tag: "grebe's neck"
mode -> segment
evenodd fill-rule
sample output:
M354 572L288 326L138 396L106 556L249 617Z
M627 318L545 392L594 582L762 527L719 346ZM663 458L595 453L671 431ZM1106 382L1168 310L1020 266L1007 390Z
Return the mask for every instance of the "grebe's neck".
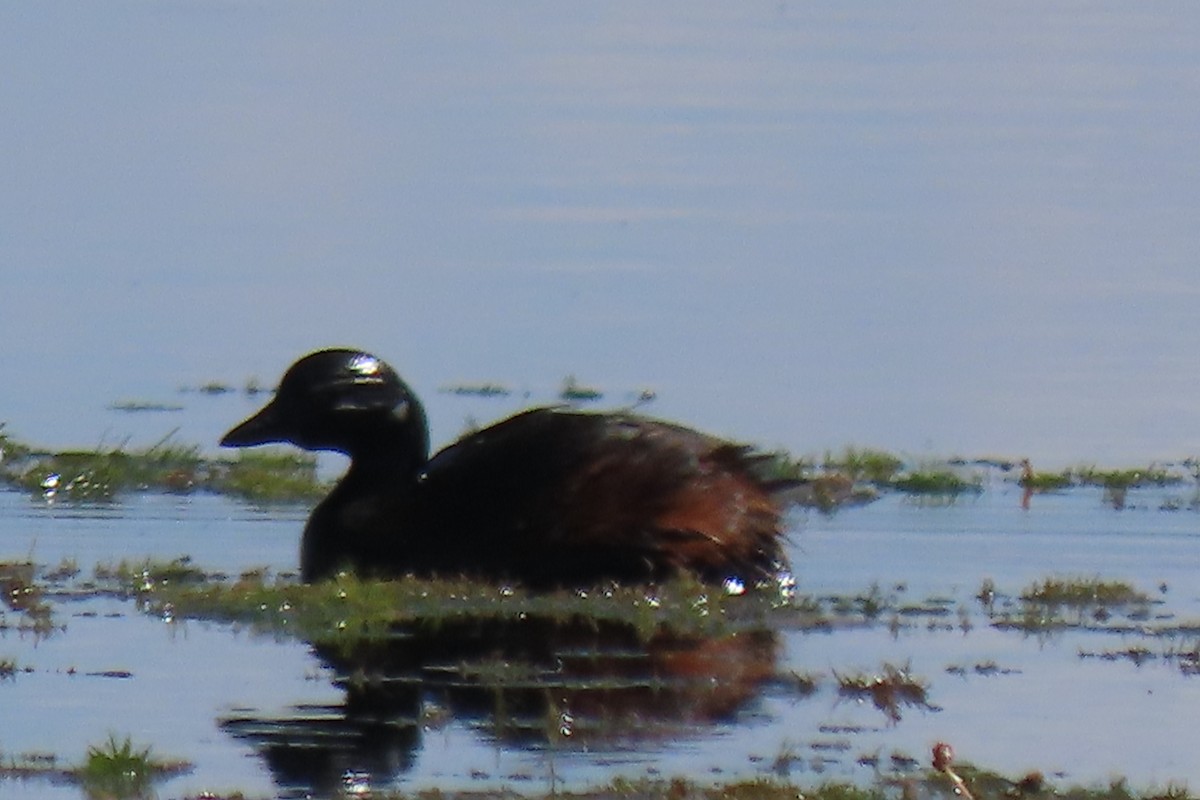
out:
M373 425L344 449L350 459L350 467L341 482L359 486L372 485L386 485L391 487L413 485L428 461L428 434L423 415L417 419L398 420L390 419L384 423Z

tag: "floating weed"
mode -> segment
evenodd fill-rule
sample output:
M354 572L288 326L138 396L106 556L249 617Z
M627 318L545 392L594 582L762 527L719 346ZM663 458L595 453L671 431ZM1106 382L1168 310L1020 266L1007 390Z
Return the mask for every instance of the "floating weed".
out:
M202 461L198 447L174 442L173 432L150 447L132 451L120 447L87 451L65 451L54 453L40 453L26 452L23 458L4 464L3 477L19 487L50 500L66 500L74 502L110 502L122 491L155 489L174 491L185 490L193 487Z
M989 660L975 663L972 667L959 664L948 665L944 670L949 674L965 678L970 673L980 676L987 677L1001 675L1021 674L1020 669L1002 667L995 661Z
M1150 600L1146 594L1135 589L1132 585L1122 581L1108 581L1097 578L1056 578L1052 577L1030 585L1019 595L1022 601L1052 606L1059 605L1074 607L1101 606L1107 607L1146 603Z
M865 618L873 619L879 615L889 604L877 583L873 583L868 592L864 595L856 598L856 604Z
M35 582L36 568L34 564L27 562L0 563L0 610L6 608L18 614L18 621L15 626L11 626L4 617L0 615L0 630L10 627L14 627L22 631L29 631L39 636L49 635L56 629L51 606L44 598L43 588Z
M122 494L135 491L189 492L200 490L216 492L257 501L278 502L307 501L322 496L329 488L317 478L316 459L312 454L283 451L243 452L235 459L212 460L201 457L199 447L175 442L173 432L148 448L127 449L123 446L42 453L0 437L0 480L46 500L85 503L106 503L115 501Z
M1187 800L1194 797L1185 784L1173 783L1139 792L1131 788L1123 777L1114 779L1106 786L1057 786L1040 771L1032 771L1014 778L957 760L951 746L941 741L934 746L930 770L921 770L919 760L898 751L885 758L877 753L859 756L856 763L876 769L876 780L866 785L826 781L803 785L787 777L793 765L805 763L800 747L785 740L774 757L755 756L750 759L772 774L715 782L683 777L617 777L602 785L568 791L553 787L546 793L520 793L526 800L640 800L647 797L671 800L896 800L900 798L1001 798L1023 800L1052 797L1058 800ZM154 783L191 770L187 762L157 759L150 748L135 747L130 740L110 736L105 744L90 748L83 766L70 766L54 753L0 754L0 779L37 780L78 785L90 799L154 798ZM446 793L433 789L414 794L393 792L371 793L380 798L481 798L495 795L488 791ZM239 800L246 796L237 791L218 794L204 793L198 796ZM827 746L818 743L813 750L843 750L845 746L835 741ZM547 724L572 724L555 715ZM885 763L896 772L886 772Z
M828 471L843 473L853 481L864 481L879 486L887 485L892 481L903 466L903 460L892 454L881 450L849 446L844 449L841 455L835 457L830 453L826 453L823 462L824 468Z
M152 785L157 780L190 770L190 765L180 761L164 761L154 757L151 747L134 747L130 736L120 740L111 733L105 743L88 747L84 763L72 771L77 782L91 798L140 798L152 796Z
M185 555L169 561L146 559L138 561L123 560L115 564L97 564L92 572L97 582L116 584L117 589L126 594L140 594L170 585L194 585L221 579L224 575L208 573L192 564L190 557Z
M115 447L51 452L15 440L0 424L0 481L49 500L86 503L108 503L131 491L211 491L263 503L307 502L322 496L330 487L317 478L315 456L288 450L244 451L234 458L205 458L200 447L175 441L173 432L148 448ZM903 460L882 450L847 448L839 456L827 452L819 467L816 459L792 456L784 452L761 452L758 471L766 479L798 484L786 493L787 501L827 512L875 500L880 491L898 491L923 504L952 504L961 494L982 492L984 483L977 473L965 477L963 468L971 464L1008 471L1013 463L999 460L964 461L957 459L903 473ZM1057 474L1028 473L1020 482L1034 492L1075 485L1099 485L1105 488L1106 500L1116 507L1124 507L1126 490L1134 487L1175 485L1200 475L1200 461L1187 460L1190 477L1158 467L1103 471L1088 467ZM563 382L562 398L574 403L600 398L600 391L581 385L570 376ZM508 391L502 384L463 384L442 390L488 396ZM128 400L112 406L127 411L176 411L175 405ZM1168 498L1161 507L1168 510L1200 509L1199 491L1190 498ZM236 390L229 384L215 382L180 391L222 395ZM271 391L252 378L244 385L247 395Z
M444 385L438 388L439 393L483 397L506 397L512 394L512 390L503 384L495 382L463 382Z
M975 597L981 603L989 615L992 611L996 600L996 587L994 581L990 578L985 578L982 582L980 588Z
M1118 510L1126 508L1128 490L1152 485L1162 487L1183 483L1184 477L1158 467L1151 466L1146 468L1134 469L1100 470L1093 468L1081 468L1078 473L1081 484L1103 487L1105 502Z
M819 673L809 672L798 672L792 671L780 677L779 681L787 691L799 697L809 697L816 693L820 683L821 677Z
M1101 470L1094 467L1085 467L1077 470L1080 482L1086 485L1100 486L1108 490L1123 490L1148 486L1165 486L1179 484L1184 480L1183 476L1174 474L1160 467L1150 466L1143 468L1134 468L1107 470Z
M195 391L201 394L216 396L231 393L235 391L232 386L223 382L214 380L202 384L195 388Z
M1061 491L1073 486L1073 477L1070 470L1060 472L1026 472L1018 481L1018 485L1031 491L1040 493Z
M976 596L991 619L992 626L998 629L1015 629L1040 635L1066 629L1086 628L1100 630L1119 631L1132 627L1144 631L1152 617L1152 605L1162 603L1124 581L1083 578L1050 577L1027 586L1019 595L1015 604L998 592L989 578Z
M293 576L273 576L264 571L250 571L237 578L207 574L185 560L162 563L136 562L97 566L97 581L114 584L108 591L137 595L148 612L169 619L197 618L243 625L263 635L295 637L333 647L354 647L365 641L393 639L404 626L419 623L425 630L472 620L489 624L539 619L558 624L622 625L644 641L665 631L678 636L710 637L783 625L807 629L824 623L810 609L783 605L769 590L748 590L734 596L690 578L680 578L653 587L604 585L591 589L534 593L515 586L461 578L432 580L407 577L389 580L364 579L348 573L318 584L299 584Z
M105 743L88 747L84 761L77 765L69 765L54 753L35 752L12 755L0 754L0 779L43 780L58 784L76 784L90 800L137 800L154 797L153 784L157 781L191 771L190 763L178 760L165 760L155 757L150 747L140 748L133 745L130 738L119 739L111 733Z
M110 404L108 409L128 413L151 412L176 412L184 410L184 406L180 404L141 400L122 400Z
M72 558L64 557L56 566L45 571L42 578L51 583L64 583L74 579L79 575L81 571L76 560Z
M884 713L893 724L901 719L903 707L912 706L932 709L927 700L927 683L912 675L909 663L899 667L886 662L878 673L866 674L844 675L834 672L841 695L858 699L869 698L875 707Z
M31 752L7 755L0 751L0 778L5 778L26 780L40 778L61 782L71 782L71 771L60 766L58 757L54 753Z
M1148 648L1139 646L1132 646L1115 650L1093 651L1080 651L1078 656L1082 659L1096 658L1107 661L1126 660L1139 667L1143 664L1161 657Z
M1127 647L1094 651L1081 649L1078 654L1080 659L1097 659L1103 661L1126 661L1138 667L1145 664L1159 661L1175 665L1182 675L1190 677L1200 674L1200 641L1193 641L1187 644L1159 646L1156 642L1153 647L1144 645L1131 645Z
M317 459L310 454L291 451L266 449L262 450L244 450L234 459L220 463L220 468L214 470L208 487L217 492L259 502L294 502L298 500L314 500L324 495L330 487L317 479Z
M0 421L0 462L18 460L28 455L30 448L26 445L13 439L5 430L6 423Z
M571 374L564 378L558 397L565 402L591 402L603 398L603 392L593 387L585 385L578 381L575 375Z
M965 493L977 494L982 492L982 482L977 478L966 480L950 470L927 470L911 472L893 481L892 486L896 489L907 494L929 498L940 498L948 502Z

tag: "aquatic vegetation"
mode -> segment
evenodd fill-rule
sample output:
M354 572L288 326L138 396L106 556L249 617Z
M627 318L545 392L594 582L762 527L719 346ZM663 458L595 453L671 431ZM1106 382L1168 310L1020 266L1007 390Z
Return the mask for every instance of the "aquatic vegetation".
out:
M873 487L856 484L848 477L840 474L823 474L808 481L790 494L798 505L814 507L825 513L831 513L839 508L865 504L877 499L878 493Z
M575 375L571 374L565 378L559 393L559 398L566 402L589 402L598 400L603 398L603 392L595 388L587 386L579 382Z
M1149 602L1149 596L1125 582L1114 580L1105 580L1098 578L1059 578L1051 577L1035 583L1026 588L1020 595L1020 600L1048 605L1060 605L1076 607L1087 606L1110 606Z
M1083 467L1078 469L1076 473L1081 484L1099 486L1111 490L1137 488L1149 486L1166 486L1179 484L1184 480L1183 476L1175 474L1161 467L1151 465L1143 468L1134 468L1103 470L1093 467Z
M21 458L6 462L0 470L0 478L32 493L50 499L63 499L82 502L111 501L119 492L151 489L175 491L191 489L195 484L202 461L198 447L173 442L173 432L149 447L129 452L120 446L109 449L99 447L91 451L65 451L54 453L40 453L28 448Z
M163 761L154 756L151 747L135 747L130 737L119 740L114 734L110 734L105 744L88 746L84 764L70 771L75 780L90 798L117 799L153 797L152 787L155 781L190 770L190 765L180 761Z
M977 478L968 480L949 470L933 469L910 472L895 479L892 483L892 488L910 495L931 496L954 498L965 493L982 493L982 482Z
M908 773L900 783L883 773L868 786L826 780L811 786L777 775L718 781L705 781L688 777L617 777L603 785L567 791L555 787L546 792L503 793L507 796L538 800L644 800L797 800L894 800L898 797L1001 798L1013 800L1035 797L1052 797L1067 800L1186 800L1193 795L1183 786L1169 783L1166 788L1137 793L1119 778L1104 787L1055 786L1038 770L1014 779L967 763L958 763L949 744L937 743L929 772L919 771L919 761L897 753L890 758L894 766ZM103 795L81 780L79 768L64 766L60 757L52 753L32 753L9 756L0 753L0 779L42 779L79 785L94 798L137 798L154 796L152 783L187 771L188 766L181 762L163 762L144 786L134 785L135 793ZM490 791L451 791L429 790L416 793L374 790L368 795L379 800L452 799L466 800L494 796ZM214 799L239 800L248 796L236 791L199 796ZM784 748L777 759L798 759L796 752ZM118 751L126 746L124 741L114 743ZM937 748L948 749L938 758ZM151 767L157 763L150 754Z
M626 624L646 637L664 628L685 635L708 635L762 626L766 618L783 608L777 596L768 592L748 592L740 596L728 595L684 577L655 588L606 586L590 591L565 590L549 593L531 593L519 588L463 579L426 580L410 577L387 581L365 580L348 573L318 584L301 584L286 578L269 579L260 573L247 574L231 582L208 576L184 563L189 580L164 579L164 565L125 564L96 571L99 577L119 579L127 591L140 594L156 614L169 605L173 615L245 624L264 633L294 636L325 644L347 644L391 637L396 625L417 621L434 627L462 620L517 620L535 617L566 622L575 619Z
M139 400L123 400L114 402L109 405L110 410L132 413L145 412L176 412L184 410L184 406L180 404L167 403Z
M13 627L20 631L27 631L39 636L49 635L58 627L53 618L51 605L45 600L42 589L35 581L36 566L28 562L0 563L0 631ZM10 624L4 608L16 613L18 622L14 625Z
M891 483L905 464L902 459L886 451L868 448L858 448L848 445L838 457L826 452L823 464L826 471L844 474L853 481L865 481L878 486L885 486Z
M791 693L799 697L806 697L815 693L821 681L820 673L807 672L801 673L793 671L780 677L779 682Z
M1021 477L1017 482L1021 487L1037 492L1047 492L1060 491L1071 487L1075 481L1070 470L1059 472L1031 472Z
M274 389L262 386L258 378L252 376L246 380L242 390L248 397L253 397L263 393L272 393Z
M512 392L507 386L494 382L479 382L475 383L465 382L444 385L438 389L439 393L483 397L508 397Z
M827 464L819 470L812 459L804 456L794 457L782 449L757 454L756 471L764 480L795 484L783 493L788 502L799 506L815 508L824 513L831 513L840 508L868 503L878 498L879 494L875 486L863 484L850 475L832 468Z
M93 450L46 452L0 438L0 483L8 483L45 500L88 503L116 501L122 494L140 491L182 492L211 491L258 502L285 502L310 501L321 497L329 487L317 477L317 459L310 454L275 449L242 454L232 459L209 459L202 456L199 447L174 441L174 431L149 447L136 449L98 447Z
M655 652L626 645L614 652L586 646L600 637L571 640L549 661L519 661L511 656L526 645L497 653L492 642L511 642L508 630L473 652L447 649L446 644L473 635L475 613L511 620L551 607L585 631L603 629L606 620L645 620L637 636L657 637L666 629L712 631L778 630L815 623L816 615L827 625L885 626L887 611L869 618L862 612L869 606L901 613L894 596L903 588L875 585L843 597L805 597L786 605L753 592L727 597L712 588L687 583L623 593L615 587L550 594L546 600L503 585L482 586L464 581L362 581L346 575L322 585L304 586L261 570L230 577L209 574L185 558L162 562L130 561L96 571L106 581L123 581L122 592L139 598L148 613L228 621L236 629L309 639L329 670L321 675L357 699L389 684L403 694L420 679L428 694L453 707L439 691L472 692L488 707L479 728L500 739L565 748L585 747L612 729L622 736L669 735L669 728L648 712L649 704L677 689L681 671L664 680L655 673L602 672L606 660L622 670L633 664L631 653ZM878 710L878 726L916 708L932 710L929 684L904 664L886 663L875 669L789 675L768 659L765 674L768 690L797 703L817 693L821 704L833 695ZM745 796L822 797L825 788L791 784L784 758L779 774L771 772L774 753L767 749L751 780L711 785L669 780L620 783L624 788L682 792L681 797ZM951 797L952 785L944 772L921 773L922 761L886 751L876 755L881 772L875 783L851 790L854 797L897 797L897 779L923 797ZM813 776L824 764L873 757L840 752L853 735L823 726L820 737L779 753L793 757L792 774ZM1032 775L1010 780L954 762L950 766L976 797L1020 797L1046 790ZM600 712L570 700L586 691L596 693L638 690L636 731L608 705ZM731 649L700 650L682 647L654 664L696 664L695 652L716 663L732 662ZM434 657L419 662L385 662L371 662L357 671L351 656L369 658L397 651L409 654L432 641ZM95 748L121 758L139 756L146 748L116 738ZM941 619L951 598L932 598L910 606L911 613ZM1005 668L983 659L962 661L961 672L981 676L1005 674ZM743 660L717 680L700 680L714 696L728 688L726 677L755 662ZM627 797L606 785L578 794L587 797ZM429 620L414 635L408 627L395 639L396 627L415 619ZM278 727L248 719L242 721L244 731ZM1004 603L1017 603L1016 592L1005 596L992 585L989 591ZM1040 590L1070 581L1051 577L1033 586ZM1187 661L1189 645L1180 645L1180 667ZM837 605L849 609L845 618L832 613ZM60 759L53 767L61 774L68 770ZM413 707L412 720L427 711ZM709 706L725 709L720 697ZM1172 644L1187 640L1170 633ZM327 716L312 724L329 725ZM543 706L526 701L539 696ZM421 675L409 668L420 663Z
M60 583L71 580L79 575L81 571L75 559L64 557L58 565L45 571L42 575L43 579L51 583Z
M1080 484L1087 486L1098 486L1103 488L1105 501L1118 510L1125 508L1129 490L1151 486L1162 487L1178 485L1189 479L1194 479L1158 466L1153 465L1143 468L1134 468L1103 470L1092 467L1081 467L1076 472Z
M234 459L218 462L218 468L210 470L210 478L204 487L210 490L258 502L290 502L319 499L329 490L329 486L317 478L317 459L311 453L269 448L256 451L240 451Z
M150 447L130 448L123 444L86 450L45 451L14 439L0 422L0 483L18 487L37 497L58 502L111 503L132 492L215 492L257 503L315 502L327 493L331 485L317 476L317 460L312 454L284 448L240 452L235 458L203 456L201 447L176 441L174 430ZM793 455L781 450L760 452L755 469L766 479L795 483L783 496L791 503L829 513L845 507L871 502L885 492L899 492L927 503L950 503L963 494L983 492L983 482L978 474L963 477L967 465L1011 469L1011 462L953 460L903 473L904 460L884 450L850 447L838 454L827 452L822 459ZM1123 509L1129 488L1176 485L1189 478L1176 464L1172 469L1157 467L1103 471L1090 466L1056 473L1029 473L1017 482L1025 488L1039 492L1083 486L1103 486L1107 503ZM441 391L490 396L510 392L500 383L450 385ZM602 398L601 392L581 386L569 376L564 386L563 400L586 401ZM1164 497L1160 509L1200 511L1199 491L1193 497ZM118 404L122 410L174 410L175 406L134 401ZM234 391L223 383L185 391ZM251 379L244 390L248 393L270 392ZM469 420L464 434L478 429L478 424ZM1181 465L1200 473L1189 459Z
M893 724L901 719L903 707L912 706L932 709L927 700L928 686L926 682L912 675L909 663L899 667L886 662L877 673L870 674L862 673L843 675L834 670L834 676L839 685L839 694L854 698L868 698Z
M1097 578L1074 578L1050 577L1027 586L1015 599L1019 602L1014 606L1007 601L998 610L998 594L990 581L986 581L977 597L991 618L991 626L1001 629L1016 629L1029 633L1043 634L1070 628L1087 628L1116 630L1133 625L1140 630L1147 630L1151 604L1159 603L1127 582Z
M985 677L1020 674L1022 670L1012 668L1002 667L992 659L975 663L969 667L963 664L955 664L949 665L944 669L948 674L965 677L969 674Z
M886 597L877 583L873 583L867 592L854 598L855 604L860 613L869 620L878 616L886 609L892 607L894 598Z
M219 381L210 381L197 387L196 391L202 394L213 395L220 395L230 393L235 390L229 385Z
M158 781L190 771L192 767L187 761L162 759L155 756L151 747L136 747L129 736L119 740L114 733L103 744L88 746L83 763L71 765L54 753L25 753L7 756L0 751L0 779L40 780L77 785L92 800L139 800L156 796L152 786Z
M1153 646L1135 644L1124 647L1096 651L1090 650L1080 650L1079 658L1083 660L1094 659L1111 662L1126 661L1138 667L1151 662L1161 662L1174 665L1182 675L1192 677L1200 674L1200 641L1194 639L1185 644L1162 643L1156 640L1161 636L1171 637L1171 631L1155 631Z
M6 424L0 421L0 465L7 461L19 460L26 456L29 451L29 446L13 439L5 430Z
M209 573L193 565L189 556L183 556L169 561L159 561L148 559L134 561L122 560L116 564L97 564L92 573L98 582L114 582L130 594L150 591L156 588L168 586L193 585L212 580L221 580L224 576L218 573Z

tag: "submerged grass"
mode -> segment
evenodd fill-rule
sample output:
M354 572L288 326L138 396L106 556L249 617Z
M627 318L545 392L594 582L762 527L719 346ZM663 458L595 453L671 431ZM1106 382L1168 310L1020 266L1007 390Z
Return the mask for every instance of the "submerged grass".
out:
M684 577L654 586L601 586L591 589L532 593L518 586L467 579L425 579L410 576L387 580L363 579L348 573L318 584L302 584L291 574L273 576L260 569L234 577L207 572L184 558L168 561L130 561L96 566L94 580L125 596L137 596L148 611L166 618L193 618L244 625L261 634L294 637L322 644L344 644L390 638L398 627L415 622L434 627L466 621L512 622L534 618L561 624L582 621L597 625L615 623L629 627L644 640L668 630L675 635L709 637L750 630L831 630L883 624L905 627L920 623L950 625L945 619L951 612L942 601L901 604L898 596L875 585L860 593L818 597L796 594L792 588L763 587L737 594ZM1148 606L1156 601L1126 582L1099 579L1049 577L1011 595L1002 594L987 580L977 596L994 626L1043 633L1067 627L1117 625L1127 618L1144 627ZM1002 596L1018 601L1002 612L995 607ZM907 670L885 670L884 674L896 679Z
M870 674L860 673L845 675L834 672L834 676L838 683L840 694L847 697L868 699L893 723L900 721L904 708L909 706L930 708L927 699L928 683L912 674L910 665L897 666L886 662L880 670Z
M566 791L553 787L547 791L518 792L509 787L498 794L517 800L763 800L904 800L915 797L930 800L1030 800L1053 797L1057 800L1186 800L1195 796L1185 785L1172 783L1142 791L1133 790L1124 779L1116 778L1103 786L1057 786L1038 770L1012 777L968 763L956 763L951 746L938 741L929 764L899 752L890 757L896 771L880 771L868 786L836 781L801 783L786 777L786 761L796 759L792 753L776 757L778 775L706 781L690 777L618 777L600 786ZM89 747L83 764L72 765L53 753L0 754L0 780L39 780L77 785L88 797L97 800L130 800L156 797L155 783L192 770L188 762L158 758L151 747L135 746L129 737L120 738L111 734L106 742ZM479 800L498 796L495 788L474 790L371 791L368 796L381 800ZM216 794L205 792L201 797L239 799L251 796L235 791ZM343 796L360 796L350 791Z
M1015 596L1000 595L991 580L986 580L976 597L991 618L991 625L1000 629L1013 629L1032 634L1044 635L1067 629L1121 630L1133 625L1143 632L1153 632L1161 627L1149 624L1152 606L1163 601L1154 599L1127 582L1096 577L1049 577L1029 585ZM1168 626L1161 628L1164 634L1179 633ZM1017 602L1002 601L1003 596Z
M892 486L897 490L912 495L954 497L967 493L979 494L982 490L982 483L977 479L968 480L949 470L932 469L916 471L903 475L892 482Z
M52 753L26 753L8 756L0 752L0 779L18 779L24 781L36 779L77 785L91 800L138 800L155 797L154 785L159 781L191 771L192 765L186 761L158 758L150 746L135 746L129 736L119 738L111 732L104 743L88 746L83 762L72 765Z
M1051 577L1030 585L1020 595L1020 600L1048 605L1083 606L1110 606L1149 602L1149 596L1126 582L1114 580L1104 580L1100 578L1067 578Z
M241 450L235 459L219 462L218 468L211 471L211 478L206 487L210 490L258 502L285 502L320 499L330 487L317 478L317 459L310 454L289 450L267 450L258 451Z
M87 503L113 502L129 492L154 491L181 493L206 490L259 503L313 502L331 488L317 476L317 460L313 455L290 448L241 451L234 457L214 458L203 455L200 447L175 441L173 432L149 447L101 446L88 450L46 451L14 439L0 422L0 482L50 500ZM827 512L876 500L882 492L898 492L924 503L952 503L960 496L984 491L980 473L964 475L964 467L995 468L1007 473L1015 464L997 460L928 462L914 466L900 456L880 449L848 447L839 453L827 452L821 458L792 455L784 451L757 451L756 470L765 479L793 485L784 495L790 503ZM1190 479L1178 472L1179 464L1173 470L1155 466L1107 471L1088 466L1057 473L1034 473L1030 467L1016 482L1033 493L1088 485L1104 488L1106 503L1124 509L1126 493L1131 488L1175 485ZM569 378L564 383L564 398L577 403L597 399L601 394ZM453 386L444 391L490 393L502 391L497 384ZM1178 498L1166 500L1162 508L1200 510L1200 492L1188 504ZM1180 463L1191 471L1191 480L1200 481L1200 460L1190 459ZM233 391L229 387L213 385L195 391ZM246 392L262 390L248 384Z
M728 596L713 588L684 580L652 589L605 587L589 592L526 593L518 588L459 580L365 581L346 575L322 584L304 585L259 571L232 578L213 575L183 558L165 562L129 561L96 567L95 583L112 582L124 594L136 596L148 611L167 617L189 617L229 622L268 634L300 637L318 644L351 647L390 633L394 625L416 619L451 624L462 619L518 619L529 616L628 623L644 636L655 636L665 628L680 633L713 634L762 627L778 630L800 625L882 624L888 610L899 614L895 597L876 586L850 597L784 598L764 592ZM943 771L920 771L918 761L905 757L901 778L881 773L868 788L837 784L802 787L779 776L711 785L685 779L618 780L595 789L556 797L805 798L900 798L908 796L962 798ZM91 797L151 797L153 780L187 769L185 764L157 759L151 748L113 735L89 749L84 763L70 767L55 759L0 758L0 778L48 777L77 783ZM894 722L908 708L930 708L928 682L912 673L909 665L884 664L874 671L832 673L838 695L872 703ZM1126 582L1052 577L1030 585L1018 595L1004 595L990 581L979 591L980 599L1012 598L1031 608L1051 603L1076 606L1138 604L1147 597ZM1188 796L1185 789L1136 795L1122 784L1091 790L1057 790L1036 774L1013 780L967 766L953 768L975 798L1070 797L1080 800L1122 800ZM489 687L531 683L520 663L464 661L458 668L462 677ZM25 583L61 570L65 576L79 574L77 565L63 565L51 571L30 567L22 576ZM790 676L796 696L812 694L821 676ZM981 675L999 669L992 663L974 667ZM372 794L377 797L443 796L429 792L418 795ZM837 618L835 609L842 607L848 616ZM1195 659L1192 653L1181 653L1179 660ZM484 792L448 796L487 796ZM485 668L501 672L475 674Z
M90 798L148 798L153 796L152 785L160 779L191 770L189 764L179 761L165 761L154 756L151 746L139 747L134 745L129 736L119 739L111 733L105 743L88 747L84 763L71 771L75 779Z
M889 452L868 448L856 448L851 446L844 449L837 457L831 453L826 453L823 464L826 471L845 475L854 481L865 481L877 486L885 486L891 483L904 465L903 459Z
M1067 489L1074 483L1070 470L1062 472L1031 472L1021 477L1018 482L1021 487L1036 492L1053 492Z
M204 573L188 566L188 579L167 578L178 562L134 564L98 569L98 576L120 581L126 591L137 594L153 612L243 624L263 633L294 636L322 644L354 643L390 637L396 626L416 621L434 625L466 620L511 621L538 618L562 623L579 619L626 624L645 638L663 629L686 635L712 635L765 625L767 616L778 613L785 603L767 591L731 596L719 589L683 578L654 588L607 586L590 591L564 590L548 593L531 593L519 588L464 579L431 580L409 577L386 581L364 580L348 573L318 584L301 584L290 578L273 578L256 571L230 581L201 577Z
M53 616L51 604L46 601L42 587L35 580L36 566L29 562L0 562L0 633L13 627L20 632L32 633L37 636L47 636L59 627ZM11 622L6 611L11 611L16 619L15 623Z
M49 500L86 503L111 503L126 493L148 491L179 493L209 491L259 502L284 502L309 501L320 497L330 488L317 477L317 460L312 454L288 450L240 451L236 458L216 459L203 457L198 446L175 442L173 433L147 448L99 447L92 450L40 451L9 439L0 428L0 481Z

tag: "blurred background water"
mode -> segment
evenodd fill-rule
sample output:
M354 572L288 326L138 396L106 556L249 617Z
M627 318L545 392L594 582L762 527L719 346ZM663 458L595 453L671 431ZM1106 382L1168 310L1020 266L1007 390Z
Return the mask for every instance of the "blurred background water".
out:
M732 437L809 452L853 442L912 453L1027 454L1040 464L1184 457L1198 451L1196 273L1200 107L1200 11L1188 3L1125 4L789 3L750 3L416 4L181 4L69 2L1 7L0 266L0 417L18 437L59 447L157 439L179 424L183 439L210 446L229 420L212 418L176 389L212 381L272 384L297 355L319 346L351 344L376 350L430 400L436 443L460 431L465 410L432 393L453 380L498 380L548 400L568 373L606 390L613 405L646 385L659 390L655 411ZM187 404L187 419L109 414L107 405L127 399Z

